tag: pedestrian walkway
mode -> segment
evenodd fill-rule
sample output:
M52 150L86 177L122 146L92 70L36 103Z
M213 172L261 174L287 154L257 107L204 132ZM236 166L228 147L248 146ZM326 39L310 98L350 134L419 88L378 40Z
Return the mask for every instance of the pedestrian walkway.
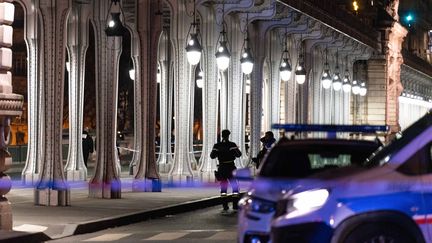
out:
M71 189L71 206L65 207L50 207L34 205L33 196L33 188L15 187L6 195L12 205L13 215L13 231L36 232L41 232L52 240L73 235L98 231L110 227L124 225L162 216L195 210L220 204L219 189L218 183L200 183L196 181L189 186L179 186L163 184L161 192L132 192L132 178L122 178L122 199L97 199L88 197L88 187L86 182L74 183ZM0 242L9 236L18 232L8 233L0 232ZM163 182L167 175L162 175ZM27 240L18 242L31 242ZM242 185L243 190L247 185ZM15 181L13 185L19 185Z
M189 231L185 230L184 231L166 232L155 232L151 233L149 232L143 233L139 232L129 233L106 233L102 235L96 236L83 236L84 239L76 242L112 242L116 241L131 242L140 242L144 241L151 242L163 242L180 240L192 242L212 242L216 241L231 242L236 239L237 233L236 231L209 230L205 230L199 231L193 230ZM51 243L65 242L60 239L55 240L49 242Z

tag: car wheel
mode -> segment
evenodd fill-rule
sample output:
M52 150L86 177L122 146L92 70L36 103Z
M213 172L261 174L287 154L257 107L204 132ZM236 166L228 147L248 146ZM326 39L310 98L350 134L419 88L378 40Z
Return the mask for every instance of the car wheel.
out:
M405 231L401 228L395 225L381 222L377 222L373 224L366 224L360 225L352 230L346 237L345 239L338 242L351 243L400 243L415 242L415 240Z

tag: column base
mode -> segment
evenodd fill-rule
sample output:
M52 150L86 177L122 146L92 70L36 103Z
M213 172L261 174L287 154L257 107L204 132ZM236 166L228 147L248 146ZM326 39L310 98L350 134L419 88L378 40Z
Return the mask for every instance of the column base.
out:
M137 192L161 192L162 190L162 184L161 180L157 179L144 179L140 180L134 180L132 184L132 191Z
M66 180L69 181L86 181L87 179L87 170L83 168L79 170L68 170L65 172Z
M172 164L162 163L163 164L158 164L158 167L159 173L169 173L169 172L171 168Z
M193 186L193 176L177 175L169 175L168 178L168 182L170 185L187 186Z
M12 224L13 226L12 217L12 210L10 202L6 199L8 198L3 198L1 199L0 200L0 230L6 230L8 231L12 230Z
M216 183L217 181L215 177L214 172L200 172L199 175L199 179L201 182L208 183Z
M57 190L49 188L41 189L36 188L34 191L34 200L36 205L47 206L70 206L70 190Z
M28 186L32 186L36 184L39 180L39 174L35 173L36 174L26 173L21 175L21 180L22 184Z
M121 184L120 180L114 180L110 182L97 182L99 183L94 182L90 182L89 185L89 197L92 198L101 198L116 199L120 199L121 197Z

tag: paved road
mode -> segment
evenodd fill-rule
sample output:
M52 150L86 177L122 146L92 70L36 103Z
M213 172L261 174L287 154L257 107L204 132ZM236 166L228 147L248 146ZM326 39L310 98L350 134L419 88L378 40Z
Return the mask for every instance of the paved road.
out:
M236 229L237 213L232 211L227 214L222 214L219 206L182 214L168 216L164 218L152 220L136 224L105 230L94 233L65 238L59 240L49 241L49 243L82 242L157 242L159 243L168 242L188 243L192 242L221 243L236 242Z

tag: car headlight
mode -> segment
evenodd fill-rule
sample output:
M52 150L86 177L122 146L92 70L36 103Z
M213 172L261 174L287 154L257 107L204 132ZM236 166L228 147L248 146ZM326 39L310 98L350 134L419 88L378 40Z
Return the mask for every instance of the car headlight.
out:
M322 207L326 202L329 196L329 191L326 189L318 189L316 190L312 190L299 193L295 194L290 197L290 202L287 206L288 217L295 217L306 214L310 212L314 211Z
M247 211L250 211L262 213L270 213L275 211L275 207L276 203L274 202L253 197L243 197L239 202L239 206L243 209Z

